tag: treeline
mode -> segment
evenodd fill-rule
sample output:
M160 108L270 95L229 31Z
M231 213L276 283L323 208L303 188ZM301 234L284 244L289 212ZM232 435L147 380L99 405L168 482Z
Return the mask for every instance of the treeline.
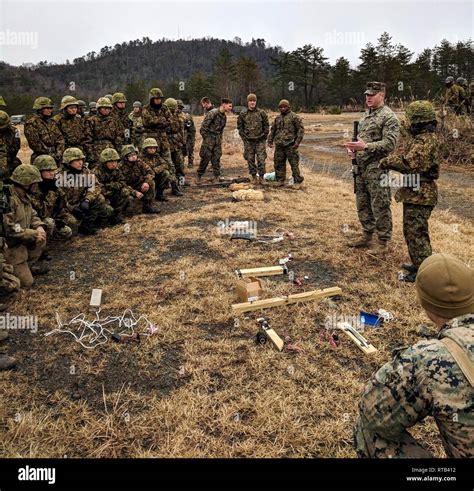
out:
M403 45L394 43L390 35L385 32L373 43L368 43L361 49L359 66L353 68L343 55L331 66L322 48L308 44L290 52L269 45L262 39L255 39L245 44L239 38L229 41L208 38L204 39L171 41L164 39L153 42L148 38L106 47L62 64L53 64L43 61L35 65L15 67L0 62L0 94L7 100L9 113L31 113L32 100L39 95L48 95L58 103L63 94L73 94L87 102L114 91L125 91L130 101L138 100L145 101L149 87L159 85L167 96L178 97L198 108L198 102L203 95L209 95L216 101L222 96L230 96L236 105L244 105L248 92L257 92L261 107L275 108L280 98L289 98L295 108L307 111L317 111L327 107L338 110L362 108L364 83L369 80L380 80L387 83L389 101L394 103L420 98L438 99L442 93L446 75L461 76L470 80L473 74L474 62L472 40L453 42L443 40L433 48L427 48L416 55Z

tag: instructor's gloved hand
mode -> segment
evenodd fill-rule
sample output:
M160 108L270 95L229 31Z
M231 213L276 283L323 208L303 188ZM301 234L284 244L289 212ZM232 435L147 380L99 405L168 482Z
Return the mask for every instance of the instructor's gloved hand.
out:
M81 202L79 208L80 206L80 210L85 213L89 212L90 207L90 203L89 200L85 200Z

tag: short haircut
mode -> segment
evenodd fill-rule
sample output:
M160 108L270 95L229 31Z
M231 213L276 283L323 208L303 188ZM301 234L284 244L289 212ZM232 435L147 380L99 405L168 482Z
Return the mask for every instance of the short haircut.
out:
M222 98L221 99L221 104L230 104L228 103L232 104L232 100L228 98L224 98L226 97Z
M204 103L211 103L211 102L210 98L206 96L207 97L203 97L201 100L201 104Z

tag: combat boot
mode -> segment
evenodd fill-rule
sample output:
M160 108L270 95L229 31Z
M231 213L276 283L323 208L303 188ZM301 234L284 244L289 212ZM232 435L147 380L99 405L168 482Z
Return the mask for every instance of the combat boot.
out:
M416 273L418 269L413 264L409 264L405 263L401 265L402 268L410 273Z
M364 233L361 237L348 241L347 244L349 247L356 248L363 248L372 246L372 234L366 234Z
M202 176L198 174L197 174L195 179L195 183L196 185L200 185L202 181Z
M172 188L171 194L174 196L183 196L183 193L180 192L178 184L176 182L172 182L171 185L171 190Z
M83 235L95 235L97 232L97 228L96 228L91 224L83 222L82 222L78 229L78 232Z
M44 263L39 263L41 264L35 264L30 267L31 274L34 276L44 275L48 273L49 273L50 269L48 265Z
M285 182L283 181L271 181L270 183L272 187L278 188L279 187L283 187L285 184Z
M414 283L416 279L417 273L415 272L409 272L411 273L404 274L400 274L399 277L399 281L411 283Z
M7 355L3 354L0 354L0 370L5 370L14 367L16 364L16 359Z
M251 175L250 179L250 183L253 185L257 185L258 184L258 180L256 175Z
M262 176L258 176L257 184L261 186L265 186L267 183Z
M386 241L382 241L378 240L367 252L370 254L375 255L379 255L384 253L387 252L388 248L388 244Z
M156 214L160 213L160 210L156 207L150 204L144 204L142 210L143 213L146 214Z

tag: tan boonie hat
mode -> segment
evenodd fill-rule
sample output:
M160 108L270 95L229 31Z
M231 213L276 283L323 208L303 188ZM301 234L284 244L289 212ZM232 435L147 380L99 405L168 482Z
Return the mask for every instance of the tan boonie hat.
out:
M445 319L451 319L465 314L474 313L474 271L457 258L447 254L434 254L423 261L418 270L415 283L419 301L423 308Z
M366 95L374 95L378 93L379 92L385 92L386 85L384 83L380 82L373 81L371 82L367 82L366 87L366 89L364 93Z

